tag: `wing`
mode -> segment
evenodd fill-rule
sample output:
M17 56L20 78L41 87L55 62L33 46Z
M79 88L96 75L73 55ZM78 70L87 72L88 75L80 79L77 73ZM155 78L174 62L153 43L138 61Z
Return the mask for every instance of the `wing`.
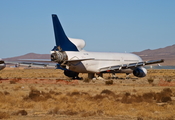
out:
M101 68L100 67L100 72L108 71L111 70L119 70L124 69L133 68L141 66L143 66L152 64L161 63L165 61L162 59L158 60L153 60L141 62L135 63L124 64L120 65L112 66Z
M41 61L43 62L37 61L5 61L6 64L12 64L16 66L17 67L21 65L23 66L32 67L37 67L44 68L42 67L49 68L57 68L54 66L58 65L56 63L52 63L50 60L50 62L46 61L48 62L44 61L46 62Z
M55 68L64 70L66 69L62 68L60 64L56 63L53 62L48 59L21 59L18 61L5 61L6 64L12 64L16 65L16 67L21 65L29 67L40 67L44 68L42 67L49 68ZM88 58L84 59L78 59L66 60L65 63L69 62L70 63L79 62L89 60L94 60L94 58Z

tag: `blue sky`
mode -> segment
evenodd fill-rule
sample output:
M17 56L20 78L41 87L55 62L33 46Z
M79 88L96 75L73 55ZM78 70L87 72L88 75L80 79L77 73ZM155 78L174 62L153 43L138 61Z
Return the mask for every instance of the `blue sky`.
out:
M53 28L52 23L51 14L57 14L66 33L68 37L74 38L78 38L82 39L86 41L86 45L85 50L89 51L124 52L138 52L147 49L156 49L161 48L175 44L175 0L102 0L54 0L50 1L46 0L31 0L27 1L21 0L15 0L11 1L5 0L1 0L0 3L0 58L4 58L17 56L26 54L31 52L43 54L49 54L51 50L55 44Z

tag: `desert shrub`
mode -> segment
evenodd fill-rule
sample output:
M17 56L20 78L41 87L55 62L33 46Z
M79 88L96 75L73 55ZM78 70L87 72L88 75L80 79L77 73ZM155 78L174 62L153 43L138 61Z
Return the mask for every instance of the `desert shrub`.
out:
M153 78L148 78L148 83L151 84L155 81L154 80Z
M166 95L171 96L172 92L173 91L169 88L164 88L162 92L160 92Z
M142 96L138 95L139 96L133 95L131 95L131 102L139 103L144 101L143 100Z
M60 111L60 114L63 115L77 115L79 113L77 112L72 110L69 110L65 111Z
M48 114L53 114L66 115L77 115L79 113L77 112L72 110L60 111L58 107L53 108L55 109L49 111Z
M28 114L27 111L23 110L19 110L18 113L19 114L23 115L27 115Z
M49 94L57 95L61 95L63 93L61 92L56 92L52 90L51 91L50 89Z
M85 95L90 96L89 93L85 92L81 92L81 95Z
M130 103L132 102L127 99L129 98L131 94L127 92L123 95L123 96L121 100L122 103Z
M163 97L161 98L161 102L165 102L172 101L171 97L167 96L168 97Z
M13 113L13 115L21 115L26 116L28 114L27 111L23 110L19 110L19 111Z
M25 97L24 96L24 100L30 100L28 99L35 101L36 102L41 101L45 101L50 98L52 98L50 94L51 93L46 93L42 91L40 91L36 89L32 89L29 93L29 95Z
M160 103L158 102L167 102L171 101L171 97L167 96L163 95L165 94L160 93L156 93L156 94L155 98L156 102Z
M21 86L19 85L17 85L12 88L14 89L12 90L17 91L21 89Z
M89 93L85 92L81 92L76 91L69 93L66 94L66 95L71 97L76 96L84 96L85 97L86 95L86 99L88 97L90 97Z
M145 93L141 96L145 99L153 99L155 93L151 92L147 93Z
M60 108L56 107L55 108L49 111L48 114L59 114L59 109Z
M113 84L113 80L109 80L104 82L106 83L104 84L108 85L112 85Z
M10 93L6 91L4 91L4 95L9 95Z
M105 89L103 90L102 90L101 94L103 94L115 96L115 93L109 90Z
M134 95L136 94L132 95L128 92L126 92L122 97L121 102L126 104L137 103L143 102L144 100L143 96L139 95Z
M0 91L0 96L4 95L4 93Z
M14 79L18 81L21 80L23 79L21 77L18 77Z
M131 90L134 92L137 92L137 90L135 89Z
M16 81L12 80L11 79L10 84L16 84Z
M96 115L96 113L92 111L88 111L90 112L85 112L81 114L81 117L85 117L94 116Z
M86 78L82 81L88 83L92 80L91 79L87 78Z
M171 97L172 91L170 88L164 88L160 93L156 93L154 97L157 103L158 102L167 102L172 101Z
M142 96L143 100L146 102L153 102L155 94L154 92L150 92L148 93L144 93Z
M95 95L95 96L91 98L94 100L101 100L106 97L102 95L97 95L99 94Z
M139 117L137 117L137 120L143 120L143 118Z
M77 91L73 92L69 95L73 96L76 95L80 95L80 92L75 92Z
M171 101L171 97L172 91L170 88L164 88L161 92L161 102L166 102Z
M173 79L166 79L165 81L170 83L172 80Z
M5 119L10 118L10 115L8 113L4 112L1 112L0 110L0 119Z

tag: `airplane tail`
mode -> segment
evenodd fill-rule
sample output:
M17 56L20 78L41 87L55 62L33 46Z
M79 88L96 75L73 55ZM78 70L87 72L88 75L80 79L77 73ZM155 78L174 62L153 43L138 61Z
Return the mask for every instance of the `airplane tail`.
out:
M77 47L69 40L64 31L58 18L56 14L52 14L52 18L54 31L55 37L56 47L57 47L59 51L78 51Z

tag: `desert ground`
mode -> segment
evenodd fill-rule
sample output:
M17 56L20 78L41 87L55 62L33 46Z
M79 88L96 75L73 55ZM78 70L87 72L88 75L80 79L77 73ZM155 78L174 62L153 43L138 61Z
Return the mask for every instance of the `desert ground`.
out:
M122 120L146 120L150 119L165 120L171 120L175 119L175 70L148 70L147 76L143 78L138 78L132 75L131 75L129 79L125 79L125 74L117 74L118 79L110 79L110 73L104 74L104 80L91 80L87 78L87 74L80 74L80 77L84 78L81 80L72 80L64 76L62 70L50 69L35 69L13 68L7 68L0 71L0 119L15 120L24 120L22 119L31 120L69 120L67 119L76 120Z

